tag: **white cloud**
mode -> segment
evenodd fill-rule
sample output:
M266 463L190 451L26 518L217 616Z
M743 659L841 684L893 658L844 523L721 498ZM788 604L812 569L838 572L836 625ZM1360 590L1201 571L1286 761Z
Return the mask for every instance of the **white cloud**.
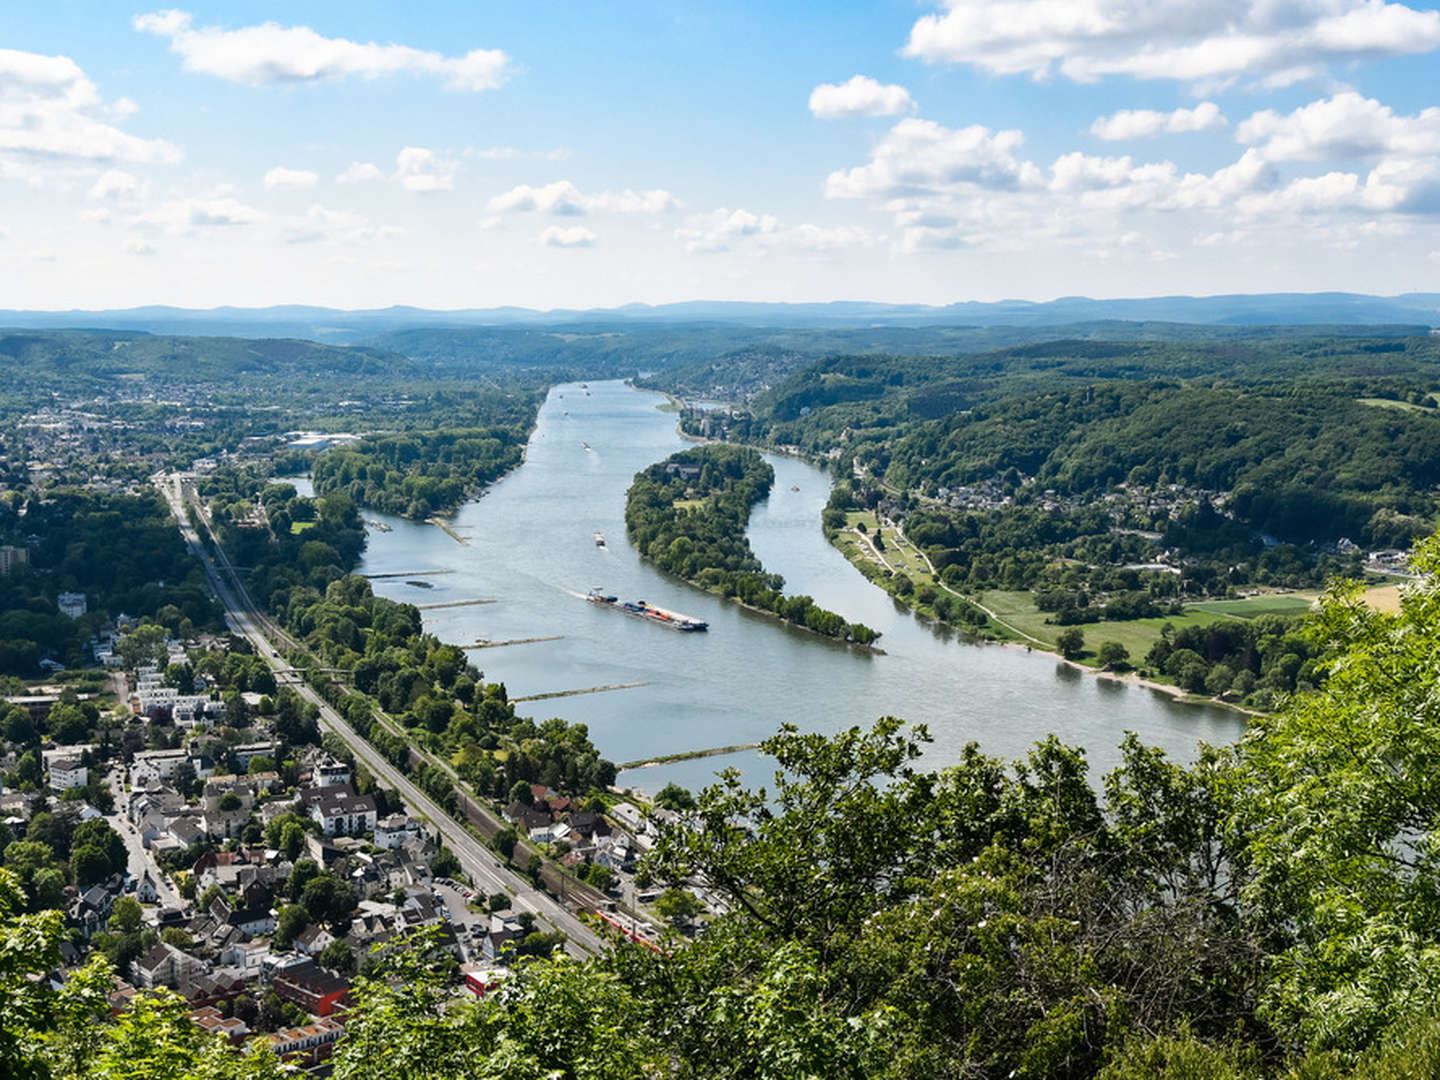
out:
M317 203L310 206L303 218L289 226L285 233L285 241L290 244L306 244L322 242L349 243L365 243L398 235L404 231L394 226L376 226L360 215L350 211L331 209Z
M442 158L430 149L419 147L405 147L397 154L395 177L406 190L421 193L452 190L454 185L455 163Z
M485 148L467 148L464 152L464 157L482 160L512 160L529 158L554 161L568 160L572 155L571 150L564 148L557 148L549 150L529 151L510 146L496 146Z
M186 232L199 228L247 226L266 221L266 216L262 211L243 203L231 196L217 193L209 196L171 200L149 211L136 215L132 220L135 225L161 228L174 233Z
M312 188L319 182L318 174L313 171L292 169L278 165L265 172L263 183L267 190L303 190Z
M143 238L137 237L130 237L125 241L124 249L127 253L138 256L150 256L157 253L157 249Z
M96 200L117 199L132 196L138 191L139 180L131 173L117 169L109 169L102 173L89 190L88 197Z
M1389 107L1354 92L1345 92L1311 103L1284 115L1271 110L1256 112L1236 129L1236 140L1257 147L1266 158L1276 161L1316 161L1396 155L1415 157L1440 153L1440 107L1430 107L1414 116L1399 116Z
M867 229L850 226L826 227L808 223L786 228L774 215L756 213L742 209L721 208L708 213L690 215L683 226L674 231L674 237L683 243L687 252L694 254L713 254L730 251L743 244L752 244L766 250L784 248L802 252L825 252L872 242L873 238Z
M816 117L831 118L857 116L891 116L914 111L916 106L907 89L897 84L883 85L873 78L857 74L843 84L821 84L815 87L809 98L809 108Z
M560 180L541 186L522 184L491 198L487 204L487 212L492 215L513 212L536 212L578 216L593 211L629 214L660 214L677 208L682 204L669 192L659 188L638 192L631 189L615 192L583 193L572 181Z
M125 132L102 119L110 114L93 82L72 59L0 48L0 157L12 165L11 173L22 164L33 170L45 165L92 166L97 163L118 162L140 164L177 162L182 155L174 145L162 139L145 139Z
M946 190L960 184L1012 189L1037 186L1043 182L1038 169L1031 163L1020 161L1015 154L1024 141L1020 131L994 131L978 125L952 130L924 119L906 119L899 122L871 151L869 164L829 174L824 191L830 198L853 198L877 196L897 197Z
M305 26L284 26L271 22L234 29L195 27L190 13L172 10L136 16L132 23L137 30L169 39L171 51L182 57L186 70L212 75L233 82L257 86L339 80L353 75L368 79L397 74L417 74L442 78L446 89L471 92L495 89L505 81L510 60L503 51L478 49L456 57L396 44L357 43L343 38L328 38Z
M1191 109L1179 108L1169 113L1150 110L1121 110L1109 116L1099 118L1091 125L1090 132L1100 138L1109 141L1145 138L1159 135L1203 131L1225 126L1227 122L1216 103L1205 101Z
M1284 82L1314 74L1328 62L1424 53L1440 47L1440 12L1419 10L1383 0L1227 0L1198 4L1190 0L944 0L946 11L922 16L914 25L903 53L929 61L972 64L994 74L1028 74L1041 79L1057 72L1074 81L1089 82L1110 74L1194 82L1256 76Z
M549 226L540 235L540 241L547 246L567 248L592 247L598 238L594 232L583 226Z
M342 184L353 184L382 179L384 175L382 171L372 163L355 161L335 177L336 182Z

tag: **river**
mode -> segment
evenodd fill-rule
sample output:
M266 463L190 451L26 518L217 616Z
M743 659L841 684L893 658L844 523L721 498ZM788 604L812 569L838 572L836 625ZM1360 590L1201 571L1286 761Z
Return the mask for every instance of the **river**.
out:
M451 525L463 544L436 527L367 512L391 531L371 530L360 574L447 570L445 574L376 580L381 595L422 605L481 598L494 603L424 611L426 629L457 644L558 636L552 640L472 651L471 656L489 679L503 682L512 697L629 683L643 686L527 703L521 712L584 723L601 752L617 762L761 740L787 720L805 730L832 731L890 714L927 725L934 741L926 760L943 765L974 739L989 753L1014 757L1051 731L1086 749L1098 770L1112 766L1124 730L1187 759L1198 741L1230 742L1243 730L1244 718L1228 710L1177 704L1162 692L1078 672L1052 658L1011 646L970 644L920 621L861 576L823 538L818 517L830 491L827 474L799 460L768 455L777 475L773 492L752 514L748 538L766 569L785 575L788 593L808 593L821 605L883 632L880 656L783 625L665 576L641 560L625 539L624 496L635 472L686 446L661 398L616 381L556 387L542 407L523 465L456 513ZM653 792L670 780L698 789L723 766L737 766L751 784L768 782L772 765L754 750L622 771L619 783ZM697 616L711 624L708 634L681 634L586 603L581 597L591 587Z

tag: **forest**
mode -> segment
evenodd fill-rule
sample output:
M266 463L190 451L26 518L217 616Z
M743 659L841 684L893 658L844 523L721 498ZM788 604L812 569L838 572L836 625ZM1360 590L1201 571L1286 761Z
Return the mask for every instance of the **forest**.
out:
M774 469L754 450L721 445L712 445L679 452L637 474L627 494L625 516L628 534L636 549L663 571L823 635L868 646L880 635L862 623L849 623L841 616L817 606L810 596L784 596L782 576L765 572L746 539L745 530L752 506L768 494L774 481Z
M370 436L351 446L340 446L319 456L312 467L316 493L344 492L354 503L419 520L450 510L520 463L527 430L507 427L494 427L417 431L404 434Z
M90 666L94 661L84 646L101 624L120 615L158 620L176 634L218 626L218 615L199 567L186 551L160 495L148 489L137 495L74 488L51 490L46 497L0 499L0 543L27 551L28 562L0 575L0 675L37 677L41 658L53 658L67 666ZM76 620L58 613L56 602L60 592L82 592L87 598L88 613Z

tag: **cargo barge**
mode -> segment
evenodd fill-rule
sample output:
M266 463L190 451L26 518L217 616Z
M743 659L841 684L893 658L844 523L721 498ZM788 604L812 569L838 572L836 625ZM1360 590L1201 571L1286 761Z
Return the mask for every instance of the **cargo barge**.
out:
M653 606L642 600L620 602L616 596L604 594L600 589L593 589L585 596L589 602L603 606L683 632L708 631L708 623L693 617Z

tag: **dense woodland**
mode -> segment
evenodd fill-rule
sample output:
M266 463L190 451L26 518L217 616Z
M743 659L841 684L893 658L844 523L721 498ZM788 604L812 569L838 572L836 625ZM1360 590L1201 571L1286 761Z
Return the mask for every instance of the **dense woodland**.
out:
M343 490L355 503L421 520L438 512L450 510L520 463L526 431L504 427L412 432L407 434L369 437L352 446L341 446L318 457L312 473L317 494Z
M782 576L765 572L744 534L752 506L768 494L774 480L774 470L756 451L721 445L713 445L679 452L637 474L627 495L625 516L628 534L637 549L664 571L828 637L869 645L879 636L874 630L819 607L809 596L785 597Z
M154 491L130 495L80 489L53 489L44 497L0 499L0 543L27 550L29 562L0 577L0 675L38 676L40 659L49 658L71 667L94 663L85 645L102 623L119 615L155 619L177 634L218 626L218 616L199 567L186 551L162 498ZM58 613L56 599L61 592L79 592L87 597L88 614L76 620Z

